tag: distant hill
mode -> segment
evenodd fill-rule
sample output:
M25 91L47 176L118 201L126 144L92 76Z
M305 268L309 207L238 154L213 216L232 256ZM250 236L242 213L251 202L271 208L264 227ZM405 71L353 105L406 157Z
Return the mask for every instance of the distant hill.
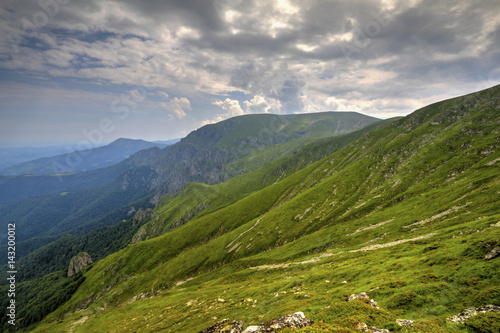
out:
M122 161L128 157L141 150L155 147L163 148L168 145L157 143L153 143L142 140L125 139L121 138L105 146L86 150L81 150L70 153L49 157L40 158L0 170L0 175L31 175L54 174L80 172L93 170L114 165Z
M69 148L62 146L49 146L47 147L12 147L0 148L0 170L16 165L26 162L45 157L49 157L72 152L75 150L68 151Z
M35 237L50 237L51 240L68 233L82 235L104 225L116 224L123 219L129 218L134 211L157 202L164 195L178 193L188 182L198 182L208 184L218 184L238 175L252 171L299 148L312 142L337 136L363 128L380 120L354 112L324 112L319 113L292 115L251 115L232 118L219 123L205 126L193 132L176 144L163 149L154 148L140 151L115 166L83 173L45 176L20 176L0 177L0 184L5 193L0 204L0 223L17 222L20 228L18 241L30 241ZM93 187L85 186L91 182L85 181L90 175ZM47 242L37 240L37 247ZM0 238L0 245L4 244L6 238ZM31 245L27 244L22 247L33 249Z
M180 141L182 139L180 138L176 138L178 139L162 140L152 141L152 142L157 144L172 145Z
M161 149L155 146L151 148L142 150L136 153L132 156L112 166L84 172L69 173L61 174L5 176L0 176L0 204L4 202L16 202L20 200L50 194L55 193L59 196L59 193L73 192L79 190L96 188L114 180L119 176L131 169L136 168L142 165L154 162L157 158L163 154ZM20 214L18 218L25 218L25 215Z

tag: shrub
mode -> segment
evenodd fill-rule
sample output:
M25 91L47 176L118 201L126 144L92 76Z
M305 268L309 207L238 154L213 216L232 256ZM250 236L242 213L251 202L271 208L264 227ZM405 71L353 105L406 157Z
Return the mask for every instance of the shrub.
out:
M465 326L472 332L483 333L500 332L500 313L489 312L485 314L480 314L476 316L470 318L465 322Z

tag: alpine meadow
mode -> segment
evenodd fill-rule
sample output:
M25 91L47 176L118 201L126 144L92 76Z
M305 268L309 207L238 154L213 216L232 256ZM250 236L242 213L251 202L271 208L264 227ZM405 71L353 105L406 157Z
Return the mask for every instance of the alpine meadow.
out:
M499 0L416 1L384 0L108 0L104 1L30 0L0 3L0 257L0 331L7 333L322 333L500 333L500 15Z
M243 145L255 146L249 153L224 165L220 170L222 174L248 171L219 184L187 183L176 194L162 197L153 209L140 210L120 227L132 229L136 233L117 233L119 224L112 233L100 232L84 242L78 250L102 259L87 266L74 276L66 278L66 270L55 272L18 284L28 303L18 309L26 330L36 332L113 332L118 325L120 332L156 331L175 332L198 332L224 318L236 319L248 326L300 311L315 323L300 330L306 332L356 332L357 323L392 331L425 332L493 332L499 329L499 313L492 311L480 314L458 326L446 319L468 308L498 304L500 290L498 253L500 231L498 197L500 190L500 85L480 92L436 103L418 110L405 117L376 122L361 129L310 143L306 138L320 136L326 118L336 119L336 114L319 114L274 121L278 125L273 137L290 139L267 146L259 145L259 125L252 131L253 122L266 120L244 116L202 128L165 151L207 135L201 142L218 153ZM107 244L121 236L123 249L103 257L92 246L100 237L108 237ZM349 295L365 292L379 305L373 308L367 300L347 301ZM57 251L67 253L85 234L65 245L61 241ZM42 256L44 251L55 251L49 243L24 258ZM213 137L210 129L218 125L228 129L224 135ZM413 320L411 327L403 328L395 323L397 319ZM251 162L259 156L258 160L275 159L261 166ZM245 133L236 126L247 123ZM40 292L27 296L38 288Z

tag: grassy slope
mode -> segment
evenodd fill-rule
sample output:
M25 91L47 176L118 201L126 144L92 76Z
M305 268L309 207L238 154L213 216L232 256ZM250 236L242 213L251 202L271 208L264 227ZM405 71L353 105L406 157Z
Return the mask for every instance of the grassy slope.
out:
M329 155L372 131L386 126L397 119L388 119L368 126L360 130L321 141L309 144L293 153L268 164L256 170L233 178L226 182L213 186L197 183L189 183L174 197L166 196L157 204L150 222L142 227L132 242L153 238L182 225L194 218L203 216L234 203L261 189L285 178L308 165ZM263 151L274 150L276 146L283 146L278 144L263 149ZM299 140L305 142L311 138L307 137ZM288 141L282 145L291 146ZM325 135L322 132L319 136ZM293 145L298 145L297 141Z
M217 146L221 151L244 147L243 152L258 148L261 153L267 151L265 146L278 142L275 146L285 146L289 149L296 148L318 138L341 134L377 121L375 118L353 113L324 112L320 113L288 116L264 115L254 115L234 118L221 123L203 127L187 137L183 143L172 148L182 155L173 157L166 149L162 154L158 148L144 150L116 166L86 173L61 176L64 181L59 182L55 176L30 176L38 179L45 178L52 179L64 192L28 199L23 201L0 205L4 222L17 221L24 233L18 234L25 241L21 243L24 255L60 237L62 233L72 233L82 235L96 227L113 223L126 217L132 206L144 207L144 202L148 200L149 182L156 183L157 179L151 179L147 172L129 172L100 188L93 188L82 191L74 191L76 185L90 182L96 186L103 177L96 180L94 174L103 174L113 178L135 166L152 163L160 154L181 165L179 170L169 169L178 185L183 185L181 174L184 167L190 176L194 171L197 181L210 182L210 174L212 167L203 161L196 161L197 154L189 149L205 149L205 153ZM257 184L247 177L245 193L239 193L232 187L239 184L241 180L232 183L222 190L232 193L230 197L221 198L212 191L213 203L203 214L237 201L251 191L255 191L269 184L269 179ZM52 257L53 248L63 249L61 245L71 242L61 241L56 244L49 244L24 262L28 264L42 258L47 267L66 267L69 261L67 256ZM194 191L188 191L191 195L181 200L180 205L174 200L170 206L175 205L175 213L181 214L180 223L187 221L196 209L187 207L194 201L206 200L206 196L200 197L202 185L191 185L200 188ZM330 144L329 148L336 149L366 132L359 131L353 134L346 134ZM205 174L201 173L196 177L197 162L210 170ZM316 154L315 161L328 153L314 150L308 153ZM71 246L63 250L69 257L77 248ZM235 175L246 171L244 167L236 170L233 165L231 173ZM103 249L103 253L92 253L93 257L110 254ZM262 160L253 163L252 168L266 163ZM26 187L15 187L26 196ZM44 186L44 191L50 192L55 189L50 186ZM23 277L33 277L34 268ZM216 152L212 156L216 161L220 157ZM160 165L158 171L164 173L166 169ZM124 182L128 184L127 191L122 190ZM275 154L267 159L275 159L280 156ZM144 198L143 203L134 200ZM48 271L36 269L39 273ZM30 185L40 190L34 183ZM110 211L110 207L115 207L115 211ZM292 172L291 166L286 172ZM162 215L160 225L164 220Z
M322 112L298 115L281 115L261 114L247 115L231 118L222 122L205 126L192 132L178 143L172 146L164 156L155 163L155 170L160 174L155 184L158 188L160 196L179 192L188 182L195 182L213 185L224 182L235 176L255 170L267 163L303 146L313 141L338 135L357 130L378 121L378 119L353 112Z
M390 125L367 135L330 156L225 208L198 218L162 236L129 247L95 264L86 274L86 280L70 301L51 315L34 331L45 332L65 331L82 316L89 316L86 321L74 326L74 332L93 332L114 331L119 327L121 332L165 330L175 332L195 332L211 324L214 318L232 317L243 320L246 324L261 322L295 311L303 311L316 321L314 331L353 330L357 321L365 321L370 325L392 327L394 319L401 317L419 320L414 331L456 331L461 329L444 322L444 318L468 306L500 303L500 281L496 273L500 269L498 259L486 262L481 258L498 243L500 210L496 199L500 193L499 168L499 86L477 94L434 104ZM345 299L351 292L367 291L383 308L378 311L361 302L346 303ZM349 252L366 246L430 235L430 237L376 250ZM51 321L80 308L87 310L75 312L59 323ZM293 262L302 264L255 268L264 265ZM195 279L178 286L174 283L189 277ZM132 302L133 296L155 297Z

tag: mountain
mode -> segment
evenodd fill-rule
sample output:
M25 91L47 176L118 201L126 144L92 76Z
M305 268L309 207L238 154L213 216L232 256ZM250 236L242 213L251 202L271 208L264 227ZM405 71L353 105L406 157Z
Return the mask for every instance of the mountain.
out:
M167 145L172 145L180 141L180 138L176 139L164 140L153 141L153 143Z
M252 115L232 118L217 124L207 125L191 133L179 142L163 149L155 148L140 151L118 164L86 173L40 176L21 176L0 178L4 191L3 200L11 202L0 203L0 221L3 225L15 221L19 225L18 240L26 251L24 255L66 234L83 235L97 228L118 223L124 219L129 219L134 212L141 208L145 209L156 203L163 195L175 195L187 182L199 182L207 184L217 184L238 175L254 170L268 162L311 142L356 130L378 121L378 119L351 112L326 112L313 114L281 116L271 115ZM231 165L251 154L257 157L250 163L243 163L240 167ZM6 244L6 236L0 239L0 245Z
M0 170L19 164L40 158L45 157L49 157L72 152L71 148L69 148L62 146L50 146L46 147L8 147L0 148Z
M225 317L241 320L245 327L301 311L315 323L301 332L356 332L360 324L397 331L432 332L498 332L499 313L478 314L459 327L445 319L473 306L500 305L500 257L494 257L500 246L498 194L500 190L500 85L487 90L433 104L367 133L311 165L305 160L333 142L317 142L311 148L311 156L306 150L280 165L277 160L254 171L251 180L243 175L217 185L188 184L176 195L161 199L144 232L149 232L162 218L166 227L191 207L193 217L189 221L153 234L151 239L137 242L93 264L65 283L76 288L61 288L47 304L46 298L33 296L33 304L45 304L44 314L56 309L27 332L110 332L119 327L121 332L159 331L170 332L199 332ZM20 308L21 317L30 319L24 325L37 322L29 316L41 313L42 306L30 309ZM184 204L183 212L160 214L171 200ZM49 286L56 279L53 275L29 283ZM363 299L347 300L365 291L378 305ZM400 328L396 319L413 320L411 328ZM199 206L208 197L207 207ZM193 192L203 192L198 198Z
M141 140L126 139L120 138L105 146L84 150L80 150L64 154L51 157L45 157L20 164L1 170L0 175L8 176L19 175L39 175L69 173L89 171L114 165L122 161L131 155L141 150L156 147L163 148L167 146L163 144L152 143Z
M15 207L20 201L18 200L31 198L49 194L65 195L70 192L72 193L79 190L95 188L112 181L122 174L129 170L152 162L162 154L161 150L157 147L142 150L136 153L131 157L110 167L103 168L90 171L64 174L40 175L0 176L0 186L2 190L0 193L0 203L5 202L12 202Z
M71 235L60 238L34 251L31 244L21 243L22 254L30 253L16 262L19 269L18 280L22 281L35 278L67 267L69 260L80 252L88 252L92 258L100 259L130 244L155 237L184 224L195 218L224 207L281 179L332 153L369 132L382 127L396 119L391 119L384 121L380 121L354 132L307 145L299 149L292 154L279 159L255 171L235 177L217 187L218 191L212 191L213 187L197 183L188 183L176 197L166 196L156 205L155 209L138 210L133 217L116 225L101 227L80 236ZM32 243L36 243L37 239L32 239ZM222 191L225 195L221 196Z
M319 140L355 131L378 121L378 119L353 112L322 112L316 113L289 115L273 115L269 114L247 115L231 118L216 124L207 125L192 132L178 143L170 147L164 156L152 165L153 169L159 174L154 186L159 189L156 199L169 193L177 193L187 182L196 182L208 184L216 184L228 180L234 176L255 170L267 163L285 155L304 145Z

